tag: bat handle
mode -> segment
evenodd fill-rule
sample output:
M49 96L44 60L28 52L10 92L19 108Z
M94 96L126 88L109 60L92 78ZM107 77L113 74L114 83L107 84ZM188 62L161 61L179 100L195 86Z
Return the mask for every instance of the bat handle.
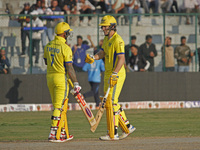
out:
M104 98L107 98L110 91L110 86L109 86L106 93Z
M74 88L74 86L71 80L72 79L69 79L67 80L71 87Z

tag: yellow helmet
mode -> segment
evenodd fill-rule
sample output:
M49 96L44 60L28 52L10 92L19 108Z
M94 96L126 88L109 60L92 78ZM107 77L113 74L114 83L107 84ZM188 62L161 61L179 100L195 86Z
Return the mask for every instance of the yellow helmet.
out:
M74 30L72 29L71 29L68 23L64 22L61 22L57 24L55 28L55 33L57 34L61 34L65 32L69 32Z
M116 20L113 16L109 15L104 16L101 20L101 24L100 22L99 26L111 26L115 25L116 26L117 25L117 21Z

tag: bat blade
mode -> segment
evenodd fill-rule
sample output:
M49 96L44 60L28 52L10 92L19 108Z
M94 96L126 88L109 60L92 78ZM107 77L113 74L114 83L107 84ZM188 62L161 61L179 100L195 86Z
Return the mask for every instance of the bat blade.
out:
M85 115L87 119L88 120L91 127L95 125L96 123L96 119L95 119L93 114L89 107L88 106L82 94L80 93L78 93L75 97L78 103Z
M104 108L101 107L98 111L95 118L96 122L96 124L89 129L94 133L97 128L99 124L101 119L104 112Z
M108 87L107 91L104 97L103 96L103 100L100 108L97 113L95 118L96 120L96 124L93 126L92 126L90 130L93 132L95 132L95 131L99 124L101 119L104 112L106 102L108 95L110 91L110 87Z

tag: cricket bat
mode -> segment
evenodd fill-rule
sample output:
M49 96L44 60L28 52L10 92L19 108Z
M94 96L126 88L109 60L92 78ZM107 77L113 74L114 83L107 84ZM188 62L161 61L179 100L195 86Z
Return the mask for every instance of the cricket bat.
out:
M92 112L88 106L85 100L83 95L80 93L75 94L75 95L71 92L74 96L82 110L86 117L89 122L89 123L91 127L95 125L96 123L96 121ZM71 80L69 79L68 78L68 83L70 84L72 88L74 87Z
M107 90L107 91L104 97L103 98L101 106L98 111L95 118L96 119L96 123L93 127L92 125L90 129L92 132L96 132L95 131L99 124L105 109L105 106L108 95L110 91L110 86Z

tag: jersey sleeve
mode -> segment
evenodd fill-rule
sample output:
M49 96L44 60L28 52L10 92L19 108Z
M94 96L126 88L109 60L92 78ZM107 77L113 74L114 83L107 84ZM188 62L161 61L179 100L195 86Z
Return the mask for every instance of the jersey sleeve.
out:
M117 40L115 44L115 47L117 55L121 54L125 54L124 45L124 41L122 40Z
M67 63L72 63L72 51L70 47L64 47L65 51L64 49L64 62Z

